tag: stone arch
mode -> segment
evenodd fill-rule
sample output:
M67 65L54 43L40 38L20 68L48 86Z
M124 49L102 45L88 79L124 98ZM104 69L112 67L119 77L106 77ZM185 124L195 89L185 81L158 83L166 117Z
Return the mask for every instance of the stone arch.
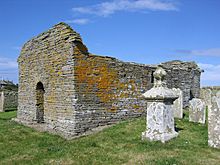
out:
M38 82L36 88L36 117L37 123L43 123L44 121L44 94L45 92L44 87L42 82Z

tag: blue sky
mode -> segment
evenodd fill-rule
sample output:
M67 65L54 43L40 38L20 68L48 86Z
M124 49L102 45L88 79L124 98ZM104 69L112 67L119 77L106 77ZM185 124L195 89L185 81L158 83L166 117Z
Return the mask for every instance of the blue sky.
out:
M218 0L2 0L0 3L0 18L1 22L0 31L0 76L6 79L12 80L17 83L18 81L16 61L22 46L26 41L51 27L59 22L66 22L75 30L80 33L90 52L95 54L112 56L124 61L151 64L156 64L170 60L196 61L205 72L202 75L202 86L213 85L220 85L220 1Z

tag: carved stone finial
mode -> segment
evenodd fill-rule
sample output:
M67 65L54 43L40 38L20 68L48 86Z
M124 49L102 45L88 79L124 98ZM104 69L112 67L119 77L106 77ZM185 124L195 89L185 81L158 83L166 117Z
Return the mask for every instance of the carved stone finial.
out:
M166 87L166 82L164 81L165 77L167 74L165 70L161 67L158 67L154 73L153 76L154 74L154 87Z

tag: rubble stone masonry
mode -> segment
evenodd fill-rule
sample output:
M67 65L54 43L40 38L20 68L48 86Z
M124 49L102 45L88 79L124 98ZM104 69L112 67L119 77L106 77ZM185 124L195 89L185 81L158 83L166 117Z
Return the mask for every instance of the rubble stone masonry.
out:
M10 91L6 90L4 91L0 91L0 112L3 112L9 110L15 110L17 109L18 101L18 92L14 91Z
M47 31L28 41L23 47L20 55L18 59L19 67L19 86L18 103L19 101L17 120L23 123L29 124L42 123L47 127L66 137L71 137L82 133L96 127L114 123L123 119L141 116L146 110L146 101L141 95L153 86L153 76L156 66L123 62L111 57L93 55L89 53L79 34L77 33L67 25L63 23L59 23ZM176 69L170 68L168 64L161 64L169 73L171 77L168 81L168 86L177 87L183 90L185 104L187 104L191 96L190 93L194 96L198 95L200 80L200 70L196 64L189 62L185 63L179 61L169 62L171 68L174 64Z

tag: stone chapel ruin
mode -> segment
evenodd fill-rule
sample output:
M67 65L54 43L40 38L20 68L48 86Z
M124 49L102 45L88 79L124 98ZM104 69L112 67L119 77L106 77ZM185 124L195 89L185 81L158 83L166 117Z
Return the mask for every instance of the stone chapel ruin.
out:
M79 34L72 29L71 27L64 23L59 23L50 29L25 43L18 58L19 70L19 83L18 106L17 121L29 125L41 124L49 130L52 130L65 137L73 137L93 128L117 122L123 119L141 116L145 112L146 100L141 96L144 92L152 87L154 82L153 75L157 65L148 65L124 62L111 57L94 55L89 53ZM189 100L195 97L199 97L200 85L200 79L201 69L193 62L172 61L160 64L167 72L167 76L166 80L169 88L180 88L183 92L183 103L184 107L189 104Z

